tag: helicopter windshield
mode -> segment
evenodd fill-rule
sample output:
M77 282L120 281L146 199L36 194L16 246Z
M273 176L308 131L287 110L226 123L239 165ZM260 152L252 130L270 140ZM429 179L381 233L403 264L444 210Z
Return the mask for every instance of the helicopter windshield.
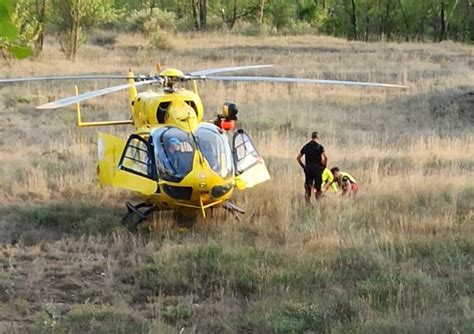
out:
M230 146L227 137L219 131L215 125L211 124L202 124L197 130L195 134L196 139L199 149L211 168L213 170L223 178L227 178L231 176L233 172L233 161Z
M161 128L151 133L153 140L156 167L157 167L158 174L161 179L173 182L180 182L192 169L194 153L191 135L177 128Z

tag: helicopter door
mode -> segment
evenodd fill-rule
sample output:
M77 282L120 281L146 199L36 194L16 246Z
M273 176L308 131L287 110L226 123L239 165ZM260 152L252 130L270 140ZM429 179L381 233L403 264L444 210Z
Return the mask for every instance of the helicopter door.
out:
M126 143L123 139L103 132L99 132L98 147L98 154L99 158L98 165L98 171L99 181L101 185L113 185L113 181L115 176L116 171L121 155Z
M270 179L270 176L263 160L258 153L248 134L243 129L239 129L234 134L232 144L233 154L236 170L236 177L235 179L237 188L241 189L241 190L252 187Z
M155 193L158 188L156 170L154 162L154 157L150 148L150 146L145 139L133 133L129 138L124 148L114 176L112 185L122 188L139 192L148 195Z

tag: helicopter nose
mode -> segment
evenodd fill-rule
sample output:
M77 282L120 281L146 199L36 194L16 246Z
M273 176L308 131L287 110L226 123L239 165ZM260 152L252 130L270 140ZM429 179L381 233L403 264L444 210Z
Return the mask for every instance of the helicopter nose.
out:
M207 172L202 170L197 173L197 188L199 192L208 192L209 190L209 186L208 188L209 183L209 179L208 181L209 176Z

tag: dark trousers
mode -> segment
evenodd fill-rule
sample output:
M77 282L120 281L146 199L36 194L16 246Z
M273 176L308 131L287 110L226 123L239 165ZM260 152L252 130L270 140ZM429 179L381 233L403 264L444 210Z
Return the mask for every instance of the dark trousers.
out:
M314 166L310 165L305 167L305 198L308 203L311 197L311 194L313 187L317 190L315 195L317 200L321 195L322 174L323 168L320 166Z

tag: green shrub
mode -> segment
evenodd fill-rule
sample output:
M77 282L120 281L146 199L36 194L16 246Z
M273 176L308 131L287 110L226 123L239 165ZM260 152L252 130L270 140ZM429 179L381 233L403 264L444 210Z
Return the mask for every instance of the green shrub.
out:
M449 212L450 209L454 209L454 199L450 192L442 189L438 189L438 192L432 192L420 191L414 194L409 198L408 211L416 215L423 216L429 215L434 216Z
M456 216L460 222L466 221L467 222L470 217L472 223L472 219L474 219L474 188L466 188L457 195L456 200Z
M149 10L144 9L142 10L136 10L132 11L127 19L126 24L127 30L144 32L144 24L150 17L150 15Z
M380 333L394 333L392 334L401 333L419 334L438 333L472 333L469 331L467 332L458 327L455 322L451 319L442 316L440 317L422 317L413 319L404 319L401 322L399 318L393 319L392 318L378 319L373 322L367 322L360 324L357 333L379 334Z
M429 309L435 304L440 303L443 299L444 291L442 285L437 283L434 279L421 272L412 274L410 273L396 272L398 273L379 273L378 275L371 277L364 281L358 282L358 295L365 298L376 308L383 310L402 310L410 312L414 314L420 314Z
M454 270L462 270L471 268L473 259L472 256L474 253L474 240L464 240L427 240L423 242L412 242L408 244L411 253L409 258L420 260L427 264L432 266L432 269L439 268L447 271Z
M114 306L100 305L89 305L85 304L74 308L62 318L57 317L56 315L50 312L41 311L38 315L32 332L49 333L53 332L58 333L148 333L150 329L150 325L142 316L128 309L122 309Z
M66 331L59 329L58 331L58 322L56 309L45 307L37 313L34 322L29 329L33 333L43 334L56 333L63 333Z
M99 31L88 35L88 41L94 45L95 45L108 48L112 48L116 43L117 34L107 31Z
M414 168L414 164L411 158L407 157L384 157L378 161L379 165L378 167L379 171L382 175L396 175L401 173L403 174L407 173Z
M274 27L279 31L291 25L294 21L295 14L296 12L296 8L294 4L290 3L290 5L287 1L281 0L276 0L271 2L268 11L272 18L272 22Z
M180 32L188 32L194 30L194 21L192 18L184 17L183 18L177 19L175 22L176 26L176 30Z
M226 29L228 29L227 28L224 23L221 16L215 15L208 15L206 23L206 30L209 31L222 31Z
M235 33L244 35L245 36L266 36L270 34L273 28L269 25L264 23L259 27L258 25L252 24L245 24L235 28L234 31Z
M264 305L256 304L256 306L252 307L247 318L239 324L242 332L263 333L303 333L307 332L324 333L329 333L333 320L329 309L311 303L277 300L273 302L271 307L267 309L268 305Z
M154 32L159 31L163 31L172 32L176 30L175 21L176 21L175 14L171 12L163 11L157 8L156 7L151 15L149 9L136 10L131 13L127 21L127 26L129 30L134 31L139 31L144 33L150 37Z
M173 325L177 325L181 321L189 319L193 315L193 311L192 306L189 302L185 302L183 299L171 297L168 297L165 301L161 311L161 315L164 320L168 323Z
M474 319L472 316L471 318L463 319L460 322L458 326L459 333L463 334L466 333L466 334L474 332Z
M149 289L156 293L177 294L195 293L205 297L223 289L239 296L248 296L266 287L281 263L280 256L268 251L262 251L247 247L235 247L227 249L218 244L206 245L179 250L171 255L158 257L155 259L155 263L142 266L138 271L138 282L142 288Z
M381 254L375 254L366 248L365 250L352 248L350 249L342 249L337 256L335 260L331 263L331 267L338 279L351 282L364 280L380 273L385 269L386 264L384 263L384 259Z
M288 27L284 29L284 33L292 35L301 35L310 34L315 32L313 27L307 22L303 21L291 21Z
M51 238L57 238L64 234L71 234L75 235L88 234L102 234L109 233L114 229L119 226L120 213L112 208L91 205L84 202L68 203L59 203L29 205L5 207L0 209L0 214L9 216L13 222L8 226L10 237L16 240L21 240L27 245L36 244L43 237L41 231L44 231L44 237Z
M316 257L316 258L293 259L289 259L288 263L280 266L271 276L269 285L275 289L297 291L304 293L313 293L320 289L324 289L333 281L333 273L327 267L323 261Z
M174 46L171 40L171 38L169 34L163 31L155 31L150 37L150 44L152 47L156 49L165 50L169 51L174 49Z

